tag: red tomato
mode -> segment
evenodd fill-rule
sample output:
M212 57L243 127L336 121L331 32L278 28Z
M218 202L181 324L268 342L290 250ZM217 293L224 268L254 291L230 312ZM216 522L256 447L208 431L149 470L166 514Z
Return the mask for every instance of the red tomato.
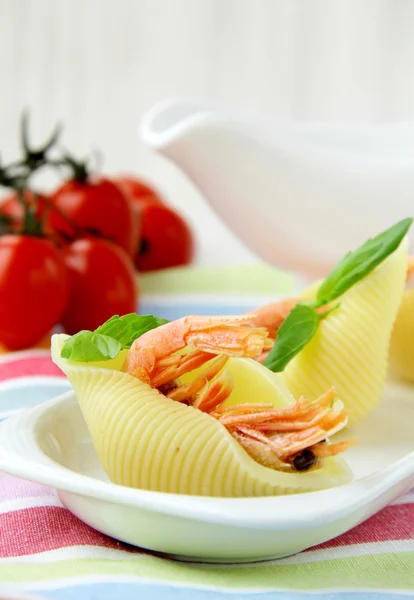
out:
M121 188L126 193L133 199L137 201L149 203L163 204L163 201L159 193L153 188L136 177L130 176L122 176L115 179L117 183Z
M136 253L136 249L140 247L142 234L142 211L141 207L137 204L131 201L130 204L133 214L133 227L134 251L128 254L134 259Z
M65 215L67 219L85 231L116 243L128 253L133 256L137 243L138 232L135 213L130 203L129 197L113 182L103 177L89 176L85 183L74 180L67 181L51 195L51 200L56 209ZM57 213L52 210L48 221L53 230L64 233L73 238L79 237L81 233Z
M7 216L17 220L21 222L23 215L23 208L19 202L15 194L11 194L1 200L0 205L0 209L2 213Z
M194 245L192 233L187 224L178 213L161 204L146 204L142 210L142 236L140 249L135 258L136 267L141 271L147 271L190 264L194 253Z
M164 204L160 195L155 189L144 183L140 179L132 177L120 177L115 180L130 196L130 198L135 205L140 207L142 220L140 242L136 252L134 261L138 270L147 271L189 264L194 255L194 245L193 236L187 223L177 212Z
M69 271L70 293L66 311L62 318L61 322L68 334L74 334L83 329L93 330L115 314L121 315L137 311L137 287L136 276L131 258L119 247L111 242L96 238L76 240L65 249L65 261Z
M16 350L29 347L37 343L59 320L65 308L68 296L67 270L60 254L50 241L38 237L19 235L5 235L0 237L0 343L10 350Z

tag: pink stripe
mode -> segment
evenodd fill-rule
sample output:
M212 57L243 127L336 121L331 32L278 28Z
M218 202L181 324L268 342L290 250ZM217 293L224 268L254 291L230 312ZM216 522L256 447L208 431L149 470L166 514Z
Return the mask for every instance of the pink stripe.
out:
M89 545L122 550L135 551L127 545L116 541L92 529L72 515L68 510L58 507L37 507L12 512L0 515L0 557L20 556L78 545L82 546ZM407 539L414 539L414 505L401 505L393 507L388 507L372 518L345 534L329 542L320 545L316 548L330 548L354 544Z
M54 491L50 488L39 484L35 484L27 481L6 475L0 474L0 501L17 500L21 498L26 498L42 496L54 496Z
M50 356L32 356L30 357L23 357L10 360L4 362L0 362L0 381L2 381L24 376L40 375L43 376L58 376L65 377L61 370L53 363Z
M79 520L66 509L57 507L37 507L0 515L0 557L15 557L53 550L64 547L90 545L135 552L133 548L112 539L94 530Z
M363 523L343 535L318 546L318 548L327 548L343 546L354 544L398 540L414 539L414 504L389 506Z

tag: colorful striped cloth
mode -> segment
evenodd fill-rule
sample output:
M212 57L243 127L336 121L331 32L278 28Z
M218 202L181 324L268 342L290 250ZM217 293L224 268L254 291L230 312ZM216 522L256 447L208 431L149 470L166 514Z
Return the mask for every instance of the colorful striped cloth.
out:
M48 598L58 600L126 600L140 598L148 600L216 600L236 598L247 600L303 600L311 595L333 600L388 599L414 594L414 490L356 528L338 538L294 556L278 560L239 565L225 564L218 565L175 561L125 545L94 531L75 517L60 503L55 492L50 488L0 474L0 598ZM276 295L291 292L296 285L273 271L269 286L269 272L256 269L251 272L243 289L243 271L234 279L234 271L215 281L213 276L206 289L206 278L192 272L163 275L152 277L144 281L145 294L140 307L141 313L152 313L172 319L189 313L210 314L243 312ZM41 402L69 389L69 384L52 362L47 350L31 350L0 356L0 418L5 418L16 410ZM162 289L163 293L154 294L154 289ZM233 288L227 283L233 276ZM252 286L252 276L257 278Z

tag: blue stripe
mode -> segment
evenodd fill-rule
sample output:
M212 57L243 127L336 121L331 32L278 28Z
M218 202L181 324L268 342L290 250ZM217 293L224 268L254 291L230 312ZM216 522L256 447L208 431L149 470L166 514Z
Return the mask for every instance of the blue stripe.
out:
M32 407L62 394L71 389L69 382L63 378L58 382L52 380L42 383L34 381L32 386L24 385L19 385L19 380L15 379L13 387L6 390L2 390L0 385L1 400L0 405L0 411L6 411Z
M321 598L325 600L401 600L405 598L413 598L413 595L404 595L393 593L369 592L351 592L307 594L308 593L286 592L241 593L233 592L226 592L189 588L171 587L154 584L107 584L91 584L44 591L32 590L31 593L52 600L136 600L140 599L151 600L232 600L309 600Z

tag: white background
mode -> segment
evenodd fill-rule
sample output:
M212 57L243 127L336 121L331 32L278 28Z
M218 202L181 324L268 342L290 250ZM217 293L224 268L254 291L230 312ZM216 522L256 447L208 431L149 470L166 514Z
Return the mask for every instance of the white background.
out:
M72 151L82 153L96 147L104 152L107 172L133 171L144 175L164 192L169 202L187 216L198 235L198 263L242 262L253 258L212 213L199 193L174 167L140 146L136 131L141 115L157 101L170 96L196 97L255 113L296 120L390 120L411 119L414 115L414 2L410 0L0 0L0 152L7 159L16 155L18 121L24 106L31 110L33 138L40 141L59 119L65 124L64 142Z

